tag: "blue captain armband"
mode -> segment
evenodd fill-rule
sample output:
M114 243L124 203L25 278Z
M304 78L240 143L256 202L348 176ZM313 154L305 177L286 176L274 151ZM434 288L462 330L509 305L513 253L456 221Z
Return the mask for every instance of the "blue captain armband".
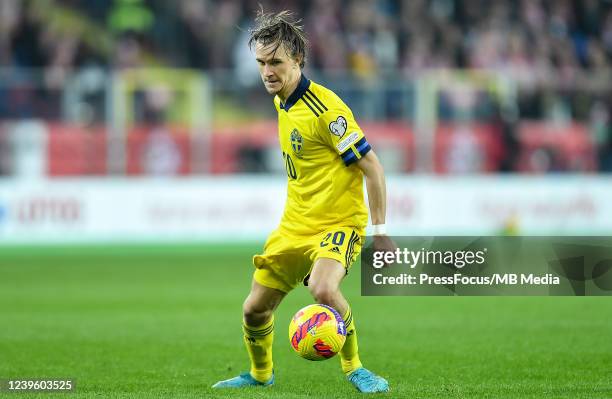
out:
M349 147L346 151L341 154L341 156L346 166L348 166L360 159L364 156L371 150L371 146L367 141L365 137L364 137L357 142Z

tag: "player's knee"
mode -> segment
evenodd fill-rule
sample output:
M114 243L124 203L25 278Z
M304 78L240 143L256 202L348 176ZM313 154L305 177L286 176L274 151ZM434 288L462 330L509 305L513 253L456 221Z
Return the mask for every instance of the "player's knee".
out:
M243 305L243 313L244 321L249 325L254 326L258 326L266 323L272 316L273 310L252 302L247 298Z
M334 303L337 295L337 288L332 285L322 281L321 282L313 281L309 283L309 289L311 294L316 302L319 303L329 305Z

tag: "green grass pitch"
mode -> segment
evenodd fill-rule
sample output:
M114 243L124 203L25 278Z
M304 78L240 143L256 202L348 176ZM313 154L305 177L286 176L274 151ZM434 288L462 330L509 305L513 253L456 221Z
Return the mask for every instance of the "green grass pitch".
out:
M213 392L210 385L247 369L248 363L241 336L241 304L249 288L252 269L250 259L259 246L185 246L73 247L48 248L42 247L0 248L0 378L45 377L75 377L77 389L69 398L319 398L359 397L340 372L338 358L323 362L308 362L297 357L290 348L287 335L288 322L295 310L312 302L303 286L290 294L277 311L275 346L276 385L271 388ZM358 265L344 283L344 292L352 304L360 340L363 364L390 380L391 392L383 397L436 398L612 398L612 299L608 297L360 297ZM16 394L0 393L1 397L64 397L60 394Z

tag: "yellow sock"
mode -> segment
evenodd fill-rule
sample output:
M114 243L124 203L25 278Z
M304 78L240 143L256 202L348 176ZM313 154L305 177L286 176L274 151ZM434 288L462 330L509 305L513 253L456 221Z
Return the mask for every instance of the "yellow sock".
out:
M342 369L345 374L348 375L362 366L358 353L358 346L356 328L352 315L351 309L349 307L343 317L345 323L347 334L346 341L342 349L339 354L340 356Z
M261 326L248 326L245 321L243 324L244 340L251 363L250 373L253 378L261 382L266 382L271 378L273 370L272 352L272 348L274 332L274 316L268 322Z

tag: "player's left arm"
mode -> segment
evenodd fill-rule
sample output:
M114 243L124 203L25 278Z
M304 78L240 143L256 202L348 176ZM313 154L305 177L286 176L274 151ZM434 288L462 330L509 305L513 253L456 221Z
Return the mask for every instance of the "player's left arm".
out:
M362 171L365 176L372 224L378 227L379 232L374 232L374 248L383 251L395 251L396 246L381 228L384 230L386 207L386 187L383 167L367 141L362 130L357 123L349 107L338 97L332 94L327 96L324 101L329 109L318 118L317 132L323 143L328 145L336 151L347 167L355 163ZM313 94L315 102L317 96Z
M356 165L360 168L364 175L366 183L372 225L384 225L386 217L386 185L385 181L384 170L378 158L372 149L367 154L357 161Z
M395 243L388 237L384 228L386 221L386 185L383 167L373 150L371 150L355 163L363 172L365 179L369 205L371 221L373 226L380 226L377 228L383 231L373 231L373 245L375 250L382 251L395 251L396 247Z

